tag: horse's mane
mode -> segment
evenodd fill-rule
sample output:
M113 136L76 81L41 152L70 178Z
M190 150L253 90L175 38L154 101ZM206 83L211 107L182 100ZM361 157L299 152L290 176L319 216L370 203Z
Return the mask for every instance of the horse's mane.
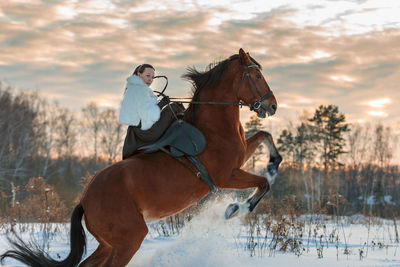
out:
M209 64L203 72L199 72L195 67L191 67L187 68L187 72L180 77L191 82L192 86L192 97L191 101L198 101L200 92L204 88L211 87L217 85L221 80L227 67L231 61L239 59L239 55L235 54L224 60L214 62ZM190 103L188 108L185 112L185 120L189 122L194 122L196 117L196 113L198 104L194 104ZM261 65L255 60L249 56L251 60L261 68Z

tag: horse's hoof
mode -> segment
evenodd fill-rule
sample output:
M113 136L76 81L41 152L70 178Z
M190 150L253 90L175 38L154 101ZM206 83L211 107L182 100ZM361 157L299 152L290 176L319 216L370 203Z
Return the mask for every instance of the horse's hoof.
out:
M274 164L275 163L269 162L267 166L266 177L270 185L274 184L276 176L277 176L277 170Z
M273 162L269 162L267 165L267 172L272 176L277 174L277 169L274 163Z
M227 208L225 212L225 219L230 219L238 215L239 211L239 204L237 203L233 203L235 204L230 204Z

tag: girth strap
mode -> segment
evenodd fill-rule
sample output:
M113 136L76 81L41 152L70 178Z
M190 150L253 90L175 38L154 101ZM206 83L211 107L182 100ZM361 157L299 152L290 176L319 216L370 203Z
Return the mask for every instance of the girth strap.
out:
M214 193L217 191L217 187L216 186L209 175L207 170L203 164L198 160L196 156L191 156L187 155L186 158L194 164L199 171L199 174L195 174L204 181L210 188L210 193Z
M210 190L210 194L212 194L219 190L218 189L212 180L207 170L203 164L198 160L196 156L185 155L186 158L196 167L198 171L197 171L180 157L175 157L166 149L162 147L161 146L160 150L176 159L180 162L191 171L199 178L203 181L209 186Z

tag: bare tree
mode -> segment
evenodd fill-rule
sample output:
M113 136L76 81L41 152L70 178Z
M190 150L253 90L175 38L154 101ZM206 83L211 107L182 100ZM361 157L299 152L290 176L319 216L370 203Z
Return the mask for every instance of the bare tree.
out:
M9 192L13 192L11 204L14 206L16 201L16 190L17 184L22 182L27 177L28 167L28 157L39 148L37 140L41 133L37 119L40 105L39 96L35 93L14 93L11 87L2 88L4 84L0 83L0 102L1 106L0 115L0 134L2 137L0 143L0 181L4 184L9 184Z
M374 149L371 154L372 158L379 166L383 167L389 165L393 157L393 149L396 145L394 135L392 134L392 130L390 126L385 127L380 123L375 126L373 145Z
M42 115L40 124L44 132L42 141L41 145L42 149L41 150L41 154L43 158L43 164L42 168L40 172L40 177L46 177L47 175L51 157L54 156L54 151L57 147L57 138L60 138L59 129L61 123L60 118L59 110L60 108L57 102L51 105L46 102L43 105L45 111Z
M102 119L99 108L96 103L92 102L82 109L83 115L83 119L82 123L83 125L84 135L88 137L89 143L92 139L93 140L93 144L94 158L96 162L98 155L98 144L99 134L101 130L102 124Z
M76 131L77 129L76 124L76 120L74 114L70 112L67 108L62 107L57 104L55 104L54 110L55 114L55 118L54 125L52 125L54 131L56 136L55 144L59 157L63 157L67 158L71 157L74 153L74 149L77 142L77 135Z
M350 164L356 168L363 163L365 163L367 158L368 148L371 147L372 140L370 131L371 131L370 125L363 126L359 124L353 124L351 127L347 137L348 143L348 157Z
M117 117L117 113L115 109L109 108L101 113L101 131L100 135L101 139L101 148L103 152L106 156L109 162L110 163L115 162L119 154L121 154L121 147L123 139L124 129L122 125L118 123Z

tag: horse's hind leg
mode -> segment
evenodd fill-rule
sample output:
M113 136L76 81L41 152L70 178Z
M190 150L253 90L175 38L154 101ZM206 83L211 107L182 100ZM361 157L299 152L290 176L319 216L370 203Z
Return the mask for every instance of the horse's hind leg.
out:
M142 243L148 232L148 229L142 215L137 211L130 210L124 218L119 218L118 224L115 224L113 230L113 235L111 239L106 241L111 245L112 249L111 253L107 260L103 266L106 267L122 267L127 265L133 256L137 251Z
M102 266L107 259L108 259L111 254L111 247L103 243L99 242L99 244L97 248L93 254L92 254L79 265L79 267L93 267Z

